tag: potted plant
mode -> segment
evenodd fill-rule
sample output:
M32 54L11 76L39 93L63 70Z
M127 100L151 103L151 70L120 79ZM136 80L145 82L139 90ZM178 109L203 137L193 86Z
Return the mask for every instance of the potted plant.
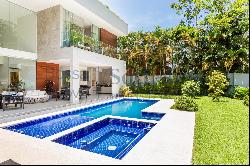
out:
M56 83L50 80L46 80L45 83L44 89L48 95L50 95L51 98L52 93L56 92L55 91L53 87L54 87L55 84Z

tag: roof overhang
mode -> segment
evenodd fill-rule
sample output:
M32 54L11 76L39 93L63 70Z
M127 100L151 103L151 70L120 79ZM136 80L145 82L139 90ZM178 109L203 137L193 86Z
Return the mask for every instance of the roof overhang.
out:
M68 10L77 15L83 18L87 18L89 20L95 25L101 28L103 28L107 30L117 36L123 36L128 34L128 24L126 23L121 19L119 17L100 2L97 0L9 0L9 1L21 6L25 8L33 11L36 12L52 7L57 5L61 5L64 9Z
M37 60L37 54L35 53L28 52L16 50L5 48L1 48L0 46L0 56L4 56L12 58L18 58L30 60Z

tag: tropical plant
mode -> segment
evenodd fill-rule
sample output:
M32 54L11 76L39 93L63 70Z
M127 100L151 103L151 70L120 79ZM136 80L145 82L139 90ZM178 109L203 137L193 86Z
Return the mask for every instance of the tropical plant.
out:
M197 82L193 80L189 81L186 81L182 86L182 90L181 88L182 94L182 95L194 98L195 97L200 94L200 82Z
M181 96L175 99L175 103L172 107L172 109L183 110L181 111L197 112L198 110L198 106L191 97L183 96Z
M216 70L212 72L208 77L208 81L207 85L209 86L208 92L209 90L209 94L213 99L215 101L219 101L219 99L223 94L224 96L224 90L226 90L229 84L229 83L225 75L219 71L216 71Z
M184 20L176 27L166 29L157 27L151 32L132 32L125 36L119 38L118 43L118 48L119 56L127 62L128 75L147 75L145 74L158 75L175 74L175 75L198 74L204 76L214 70L218 70L226 73L241 72L245 73L249 71L249 23L249 2L246 0L236 0L232 1L228 0L177 0L177 2L172 4L172 8L176 10L178 14L183 15Z
M119 91L120 95L124 96L125 97L131 97L132 93L132 92L129 87L124 85L125 86L120 87Z
M122 59L126 60L128 70L131 75L166 74L169 72L169 64L171 64L173 50L170 44L171 42L170 35L169 31L168 31L157 26L153 32L144 32L140 31L131 33L126 36L120 37L118 41L118 51Z
M219 70L223 72L248 72L249 68L248 61L249 63L249 50L248 52L249 42L248 40L249 36L249 0L233 0L235 1L225 0L178 0L177 2L173 3L171 7L176 10L178 14L183 15L184 20L182 25L186 26L185 23L189 26L193 23L195 23L195 28L199 32L193 37L198 36L196 40L196 45L191 50L190 54L197 60L202 63L202 69L201 71L206 73L212 70ZM200 68L200 63L194 66Z

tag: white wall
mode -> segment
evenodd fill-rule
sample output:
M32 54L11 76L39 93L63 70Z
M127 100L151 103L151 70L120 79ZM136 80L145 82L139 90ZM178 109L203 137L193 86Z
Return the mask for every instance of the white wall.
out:
M89 65L103 67L112 67L112 93L113 95L117 95L121 86L126 84L126 62L122 60L120 60L103 55L92 52L91 52L77 48L74 47L74 53L76 53L78 58L79 63L87 64Z
M62 65L67 65L69 66L73 63L70 63L71 60L73 56L77 58L75 60L79 63L79 67L84 66L88 66L88 70L93 67L112 67L112 75L113 73L112 82L112 91L113 95L115 95L119 93L119 89L121 86L126 84L126 63L125 61L103 55L96 53L84 50L74 47L65 47L67 48L63 48L52 50L43 50L43 52L38 52L40 61L45 61ZM43 56L45 55L50 55L48 56ZM69 60L68 62L67 64L67 60ZM90 77L90 81L92 80Z
M20 58L24 59L35 60L37 59L37 55L36 53L32 53L23 51L16 50L5 48L0 47L0 56L5 56L15 58Z

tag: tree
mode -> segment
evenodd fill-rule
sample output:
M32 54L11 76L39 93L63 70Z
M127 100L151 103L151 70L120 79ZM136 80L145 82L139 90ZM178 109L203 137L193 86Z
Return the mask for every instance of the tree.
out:
M205 77L205 75L214 70L218 70L225 73L236 72L249 72L249 40L249 2L246 0L180 0L176 3L172 4L172 8L176 9L177 13L182 14L185 20L181 22L178 26L168 29L157 27L151 32L144 32L142 31L129 33L128 36L119 37L118 44L120 57L125 60L126 60L129 74L133 75L158 74L170 74L169 70L173 68L172 70L175 75L191 75L198 74Z
M196 27L197 35L196 44L194 48L184 54L191 54L197 63L195 64L197 69L201 71L201 73L207 73L212 70L219 70L225 72L248 72L249 68L248 61L249 63L249 53L248 49L249 45L248 39L249 35L249 2L246 0L233 0L235 1L227 0L179 0L178 3L172 4L172 7L177 10L177 13L182 14L187 22L191 20L195 17L194 16L202 14L203 18L199 20L198 27ZM189 10L192 8L196 9L193 11Z

